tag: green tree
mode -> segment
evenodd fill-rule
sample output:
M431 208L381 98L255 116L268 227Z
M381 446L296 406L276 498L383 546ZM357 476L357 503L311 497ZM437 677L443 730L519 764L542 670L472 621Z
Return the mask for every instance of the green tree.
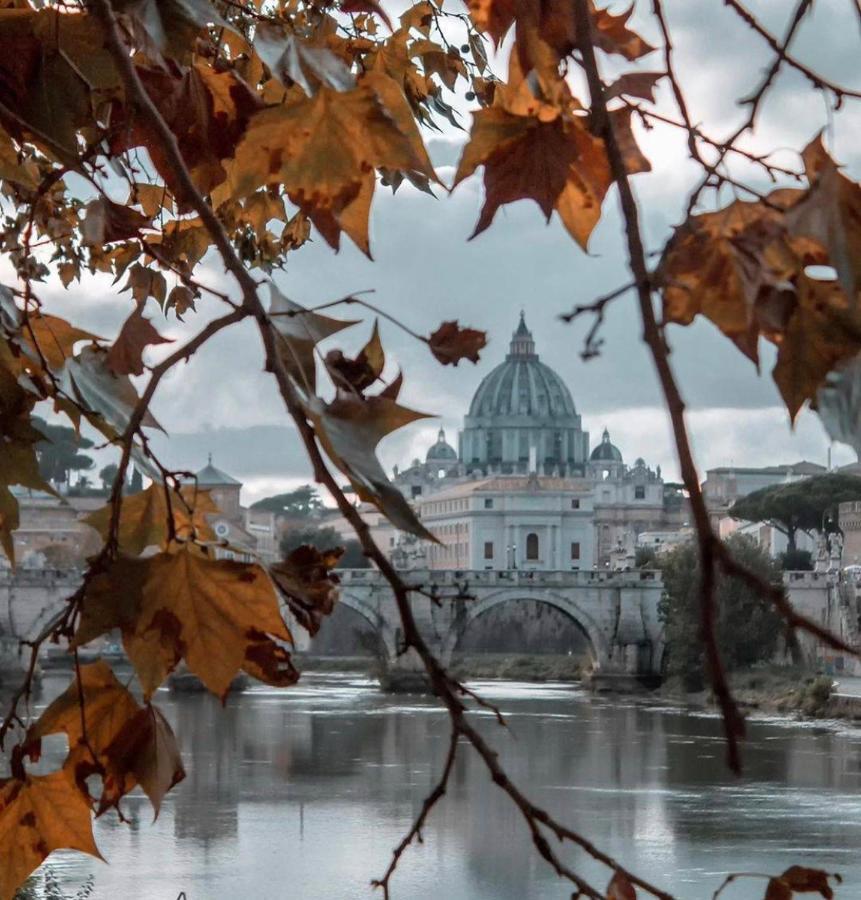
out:
M837 473L830 473L789 483L772 486L755 491L736 501L728 512L734 518L747 521L768 523L787 536L789 550L797 550L797 532L839 531L837 520L837 508L840 503L855 500L861 500L861 477Z
M40 473L45 480L60 483L68 482L71 472L84 471L93 468L94 462L91 457L78 451L90 449L94 446L92 441L76 433L75 429L67 426L50 424L35 416L32 421L36 428L45 436L45 440L36 443L36 452Z
M118 470L118 466L112 463L105 466L100 470L99 477L105 490L110 490L116 477Z
M780 557L780 562L781 568L785 571L812 571L814 567L811 551L797 549L793 550L787 549Z
M700 617L701 573L698 548L693 541L675 548L658 558L664 584L661 614L666 626L669 658L668 673L681 676L689 690L701 690L706 680L704 648L701 637ZM716 591L717 626L716 637L723 660L729 669L741 668L771 658L776 651L781 630L781 619L771 606L746 584L734 578L719 575ZM725 543L733 557L762 578L773 583L781 581L781 573L775 562L749 536L733 535Z
M658 555L654 547L645 546L641 547L637 547L635 553L635 568L659 568Z
M280 544L280 550L283 558L287 558L294 550L303 545L311 545L320 550L325 550L337 547L343 547L344 553L337 568L369 568L370 564L357 540L352 539L345 541L337 531L330 527L320 527L308 526L287 531L282 538Z
M324 507L316 489L310 485L304 485L291 491L263 499L253 504L251 509L271 512L285 516L299 518L312 516L320 512Z

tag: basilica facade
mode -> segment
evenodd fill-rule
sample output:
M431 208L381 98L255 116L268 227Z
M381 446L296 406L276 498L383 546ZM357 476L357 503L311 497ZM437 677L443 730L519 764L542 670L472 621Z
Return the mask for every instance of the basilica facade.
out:
M664 484L659 468L653 470L640 458L629 466L606 430L592 447L569 389L559 374L540 360L533 337L522 313L504 360L485 376L473 397L455 448L442 429L423 460L416 459L407 469L395 469L393 480L439 543L426 542L393 532L379 535L399 566L438 569L512 569L559 570L633 566L635 544L641 534L679 529L686 514L677 494Z

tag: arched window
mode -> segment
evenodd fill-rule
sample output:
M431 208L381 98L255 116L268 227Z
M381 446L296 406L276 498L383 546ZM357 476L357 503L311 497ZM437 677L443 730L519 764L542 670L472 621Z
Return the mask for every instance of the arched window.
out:
M529 533L526 538L526 560L539 560L539 539L537 533Z

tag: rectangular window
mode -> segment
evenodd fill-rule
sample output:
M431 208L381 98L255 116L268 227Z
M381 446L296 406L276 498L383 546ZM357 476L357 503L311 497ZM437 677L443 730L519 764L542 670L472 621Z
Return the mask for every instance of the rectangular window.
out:
M493 542L489 541L484 543L484 560L492 560L494 556Z
M580 500L578 499L572 499L571 502L571 508L574 509L579 509L580 507Z
M580 560L580 542L571 542L571 560Z
M484 501L484 508L487 509L492 509L493 507L493 499L491 498L485 498Z
M411 496L414 498L420 496L422 492L422 487L419 485L411 485Z
M645 499L645 486L641 485L637 485L635 488L635 499L640 500Z

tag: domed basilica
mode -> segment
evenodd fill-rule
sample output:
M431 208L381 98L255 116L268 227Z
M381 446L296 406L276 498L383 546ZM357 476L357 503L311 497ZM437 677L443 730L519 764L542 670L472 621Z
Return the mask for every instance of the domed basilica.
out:
M629 467L606 429L590 452L589 432L585 431L569 388L558 373L541 361L522 312L504 360L484 377L472 398L455 451L442 428L423 461L416 459L407 469L394 471L394 482L414 505L425 526L440 540L435 546L393 533L387 541L399 566L474 569L573 569L631 565L638 534L680 527L679 502L669 502L659 470L651 470L641 458Z

